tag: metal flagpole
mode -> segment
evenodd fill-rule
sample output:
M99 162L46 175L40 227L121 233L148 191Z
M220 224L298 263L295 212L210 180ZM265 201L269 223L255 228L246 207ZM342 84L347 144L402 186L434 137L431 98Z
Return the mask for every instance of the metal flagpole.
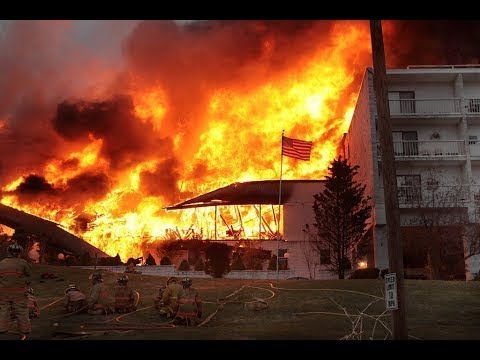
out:
M279 190L279 208L278 212L279 216L277 228L277 262L276 266L277 274L277 282L279 279L279 254L280 234L280 230L281 210L281 199L282 181L283 161L283 144L284 130L282 130L282 134L281 159L280 173Z

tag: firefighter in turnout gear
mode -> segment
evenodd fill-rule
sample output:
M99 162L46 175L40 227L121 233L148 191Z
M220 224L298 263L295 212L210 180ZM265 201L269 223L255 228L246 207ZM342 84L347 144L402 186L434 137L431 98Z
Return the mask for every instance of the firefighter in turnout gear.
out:
M79 291L75 284L71 284L65 291L65 295L63 304L65 308L68 313L80 312L81 309L86 307L87 303L86 302L86 295Z
M28 288L27 292L26 293L27 300L27 304L29 311L29 318L31 319L38 318L40 315L40 311L35 297L33 288Z
M160 309L163 305L163 295L168 285L173 281L171 280L175 278L173 277L169 277L166 283L166 285L161 286L159 289L158 295L154 297L154 307L156 310L160 310Z
M197 290L191 287L193 281L189 278L184 278L182 281L183 288L178 297L177 303L178 303L176 316L175 319L176 323L181 324L188 325L186 326L192 325L199 319L202 317L202 303L199 295Z
M94 315L105 315L112 312L108 304L108 294L103 283L103 279L101 273L93 273L90 277L93 285L88 298L88 313Z
M8 246L8 257L0 261L0 333L8 332L11 313L12 309L16 315L18 331L28 335L31 331L31 326L29 317L28 300L25 293L26 289L26 277L30 277L32 272L29 263L23 259L19 258L20 254L24 249L19 245L15 243Z
M182 286L177 283L177 279L175 277L171 277L167 282L168 283L167 287L163 293L162 298L162 305L160 308L160 314L163 316L172 317L175 315L176 311L178 294L182 291Z
M126 313L131 312L136 310L137 295L135 293L132 289L128 287L127 282L128 284L128 276L124 275L117 280L118 284L115 288L114 292L115 294L115 312L120 313Z

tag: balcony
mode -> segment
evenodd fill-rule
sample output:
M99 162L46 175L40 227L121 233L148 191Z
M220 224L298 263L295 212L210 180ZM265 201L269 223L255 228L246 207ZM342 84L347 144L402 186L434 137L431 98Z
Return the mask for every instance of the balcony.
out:
M419 141L393 141L395 159L399 160L426 159L453 159L457 160L465 157L465 140L421 140ZM379 144L377 144L378 156L381 160L381 156Z
M457 98L445 98L443 99L413 99L389 100L390 112L391 116L403 116L407 117L418 116L457 115L455 116L461 115L461 100ZM471 109L475 110L478 108L474 107ZM480 101L478 104L480 111Z
M475 159L480 159L480 143L478 143L474 142L476 143L471 143L469 144L470 152L471 157Z
M470 98L472 99L465 99L466 105L466 111L467 115L471 115L476 116L480 115L480 99Z
M398 186L397 189L399 205L400 208L440 208L461 207L465 207L470 200L469 193L470 189L468 185L426 185L422 186ZM377 203L384 203L384 188L380 187L377 193L378 196Z

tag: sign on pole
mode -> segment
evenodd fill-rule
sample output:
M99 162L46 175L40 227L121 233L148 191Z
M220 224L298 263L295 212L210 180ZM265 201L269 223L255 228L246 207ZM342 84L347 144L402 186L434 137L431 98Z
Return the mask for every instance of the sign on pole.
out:
M385 280L386 302L386 309L389 310L398 310L397 288L396 273L385 274Z

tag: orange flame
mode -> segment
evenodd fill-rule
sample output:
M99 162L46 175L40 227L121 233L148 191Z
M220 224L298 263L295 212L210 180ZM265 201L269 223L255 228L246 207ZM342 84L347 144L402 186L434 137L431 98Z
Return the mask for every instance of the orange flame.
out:
M238 181L278 179L280 169L280 137L283 129L286 136L313 141L311 161L299 161L285 158L283 164L283 179L321 179L325 173L329 163L335 155L342 134L348 127L356 98L355 72L349 59L355 54L359 63L368 55L369 47L367 28L358 24L341 22L334 26L331 41L318 50L312 58L303 60L274 79L254 88L243 85L215 90L210 93L208 108L205 112L205 127L199 137L199 144L191 158L185 159L180 154L182 148L188 148L191 140L179 133L173 137L174 148L185 163L181 179L176 185L179 193L195 195ZM83 204L81 213L77 208L52 208L47 204L22 205L14 194L2 195L2 203L57 222L113 257L118 253L122 259L141 256L145 245L168 238L232 238L226 234L229 229L242 230L242 238L262 238L281 229L276 222L277 207L263 206L261 210L264 221L259 223L259 206L219 207L215 234L214 212L212 208L191 209L180 212L166 212L163 207L170 205L163 197L143 195L140 172L156 169L157 160L147 160L125 169L104 199ZM92 138L83 150L74 152L51 162L44 168L45 179L56 187L64 186L68 180L86 170L109 169L109 164L101 155L102 139ZM163 89L159 86L153 89L141 89L133 93L136 116L143 122L151 122L154 131L162 131L162 122L169 106ZM86 230L78 227L74 219L83 213L93 216ZM62 168L61 164L74 158L80 165L73 170ZM14 190L24 180L20 178L3 187L6 192ZM200 167L207 169L201 176L195 171ZM264 45L266 53L273 44L267 41Z

